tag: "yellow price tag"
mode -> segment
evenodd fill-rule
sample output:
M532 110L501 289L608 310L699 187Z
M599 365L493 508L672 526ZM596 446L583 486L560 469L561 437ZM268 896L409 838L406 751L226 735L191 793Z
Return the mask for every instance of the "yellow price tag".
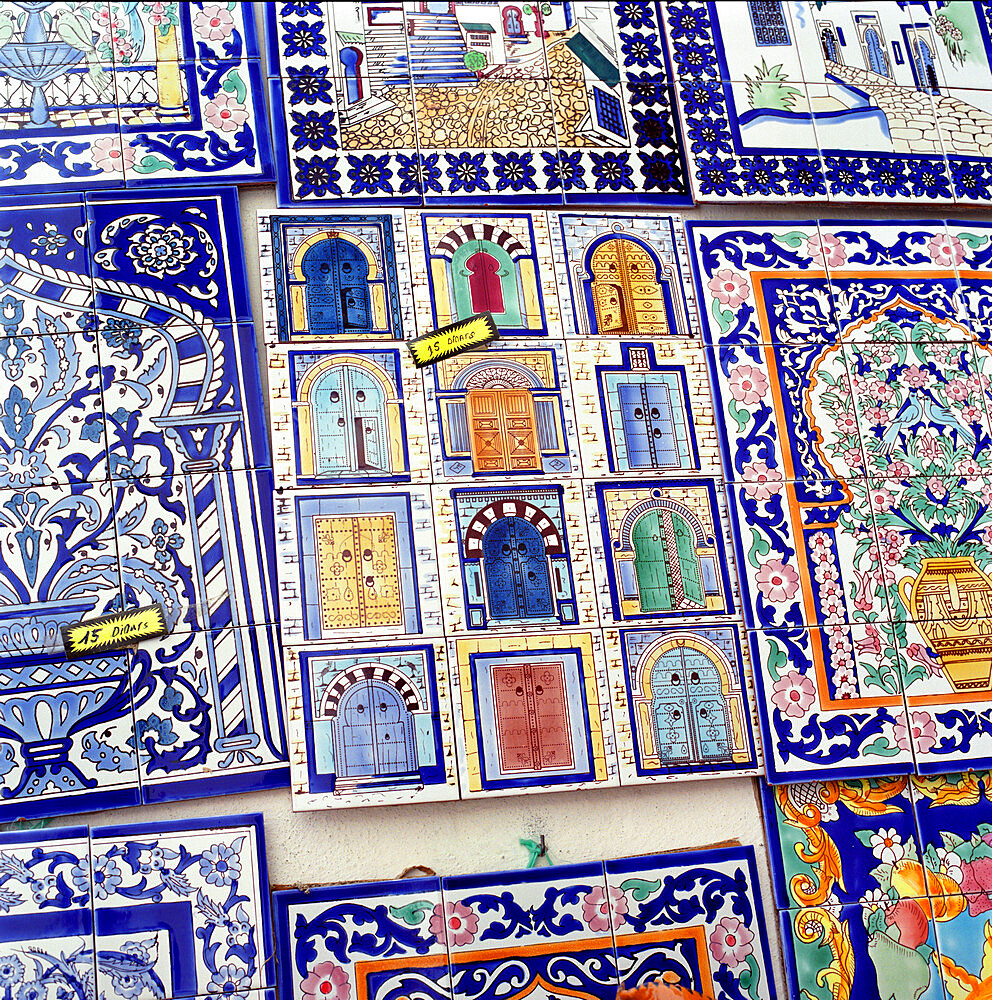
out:
M420 368L454 356L465 351L485 346L498 336L496 325L490 313L485 312L423 335L407 342L416 366Z
M169 631L162 604L158 603L151 606L115 613L61 627L66 659L78 659L120 650L133 646L142 641L163 636Z

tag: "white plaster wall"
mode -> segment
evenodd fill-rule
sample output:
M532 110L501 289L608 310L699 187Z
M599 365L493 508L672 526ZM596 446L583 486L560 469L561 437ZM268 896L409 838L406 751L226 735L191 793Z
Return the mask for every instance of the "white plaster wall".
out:
M762 896L780 998L787 998L756 781L747 778L672 782L657 786L529 795L475 801L292 813L289 789L217 797L56 819L54 825L154 822L250 812L263 814L270 880L274 886L394 879L410 866L422 865L442 875L506 870L523 866L528 858L518 839L544 834L554 863L582 862L702 847L732 839L755 846L762 883ZM741 219L790 224L814 217L864 219L929 217L925 207L910 209L809 206L780 207L757 204L753 206L704 206L685 211L686 218L711 221ZM256 328L262 330L255 210L276 207L274 185L241 189L243 232Z

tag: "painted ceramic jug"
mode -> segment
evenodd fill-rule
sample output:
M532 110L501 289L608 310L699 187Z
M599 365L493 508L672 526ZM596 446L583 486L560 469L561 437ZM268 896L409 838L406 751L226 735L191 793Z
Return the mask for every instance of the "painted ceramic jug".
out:
M899 584L900 597L942 665L946 675L955 689L961 691L992 690L992 580L981 571L971 556L954 557L925 558L918 576L903 578Z

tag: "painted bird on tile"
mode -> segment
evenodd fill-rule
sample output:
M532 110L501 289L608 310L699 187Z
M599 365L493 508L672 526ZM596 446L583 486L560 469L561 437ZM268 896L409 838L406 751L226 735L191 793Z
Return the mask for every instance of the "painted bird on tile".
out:
M974 432L965 424L948 407L937 403L928 395L922 393L910 396L902 405L895 415L892 423L883 434L881 442L885 451L890 453L897 444L900 434L906 433L913 427L922 422L948 427L955 431L960 441L966 441L973 447L976 440Z

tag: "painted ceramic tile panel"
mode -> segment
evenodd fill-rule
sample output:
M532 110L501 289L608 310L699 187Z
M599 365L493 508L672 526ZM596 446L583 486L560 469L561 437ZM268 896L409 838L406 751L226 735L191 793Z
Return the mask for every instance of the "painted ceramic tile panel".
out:
M280 891L273 895L278 946L279 989L283 995L363 996L375 1000L413 992L432 999L494 1000L511 990L526 995L574 996L580 1000L609 1000L620 986L634 987L658 979L723 1000L744 996L757 1000L774 1000L775 994L765 938L752 848L738 847L614 861L546 867L520 871Z
M279 196L282 204L343 198L359 202L499 204L525 196L533 203L688 203L684 161L674 123L673 96L661 33L660 5L583 2L565 4L347 3L268 6L268 62L278 156Z
M784 199L818 201L980 202L989 200L989 148L984 138L992 112L992 75L989 10L984 3L925 4L853 3L732 3L673 2L663 5L694 194L698 200Z
M291 648L287 651L286 691L289 708L292 779L294 809L307 809L458 799L458 782L455 765L453 720L445 643L429 642L332 649Z
M41 816L284 783L288 771L282 722L273 571L272 484L253 331L241 321L248 312L236 193L201 195L164 191L140 206L122 192L68 197L50 207L38 198L4 207L0 266L0 408L7 416L0 423L0 587L3 790L2 817ZM173 634L132 651L72 662L64 660L58 626L111 611L162 602ZM247 551L241 537L260 539Z
M261 181L273 179L256 30L250 4L202 3L49 2L28 4L0 3L0 152L0 178L9 192L123 187L228 181Z
M6 990L53 1000L68 995L103 1000L202 997L243 990L242 996L259 995L274 982L273 943L261 816L234 816L210 820L92 829L71 827L0 834L0 877L5 911L0 921L0 970Z
M926 777L864 778L762 788L775 882L793 989L805 988L811 997L837 1000L865 996L965 997L979 995L989 974L985 953L992 899L985 876L987 861L989 771L971 771Z
M290 662L288 698L298 808L358 805L453 795L453 772L445 769L456 733L461 741L461 794L508 794L555 786L547 764L508 771L493 757L486 773L475 764L487 739L498 758L498 736L484 720L496 712L489 666L464 667L453 647L489 632L505 636L491 650L518 648L541 665L542 643L561 629L587 651L556 666L558 719L540 740L568 736L567 760L552 777L566 788L619 780L610 711L623 721L624 781L747 773L758 765L752 732L749 651L741 646L738 588L728 546L721 459L707 359L695 317L683 228L667 217L502 211L479 216L411 209L343 215L286 210L258 214L274 448L282 630ZM388 745L375 728L352 731L338 707L341 677L373 648L406 659L430 647L439 678L437 707L397 665L365 666L384 680L383 702L398 722ZM499 339L418 371L402 341L482 310L495 315ZM562 289L587 266L593 248L592 295L631 320L613 339L592 340L584 317L561 313ZM655 630L677 626L702 653L676 670L693 695L680 709L670 680L640 663ZM668 712L692 715L678 749L659 751L658 739L673 740ZM631 626L630 649L599 631L602 624ZM444 653L452 673L453 715L444 706ZM635 752L631 719L648 720ZM589 543L599 549L602 574L595 574ZM392 739L405 740L401 761Z
M711 367L747 621L758 670L769 772L776 780L902 773L939 773L949 766L985 766L992 748L985 734L987 675L983 673L987 552L985 470L989 459L987 231L958 223L953 234L940 222L901 224L793 223L791 229L690 225ZM969 594L967 609L953 594Z
M497 795L608 786L619 784L604 653L599 630L580 632L561 631L553 635L506 635L496 638L455 639L449 642L450 669L455 699L456 733L462 796Z
M708 626L688 625L604 630L609 682L613 701L613 725L622 784L647 784L688 774L722 776L739 772L758 773L759 762L751 731L751 699L748 651L738 624Z

